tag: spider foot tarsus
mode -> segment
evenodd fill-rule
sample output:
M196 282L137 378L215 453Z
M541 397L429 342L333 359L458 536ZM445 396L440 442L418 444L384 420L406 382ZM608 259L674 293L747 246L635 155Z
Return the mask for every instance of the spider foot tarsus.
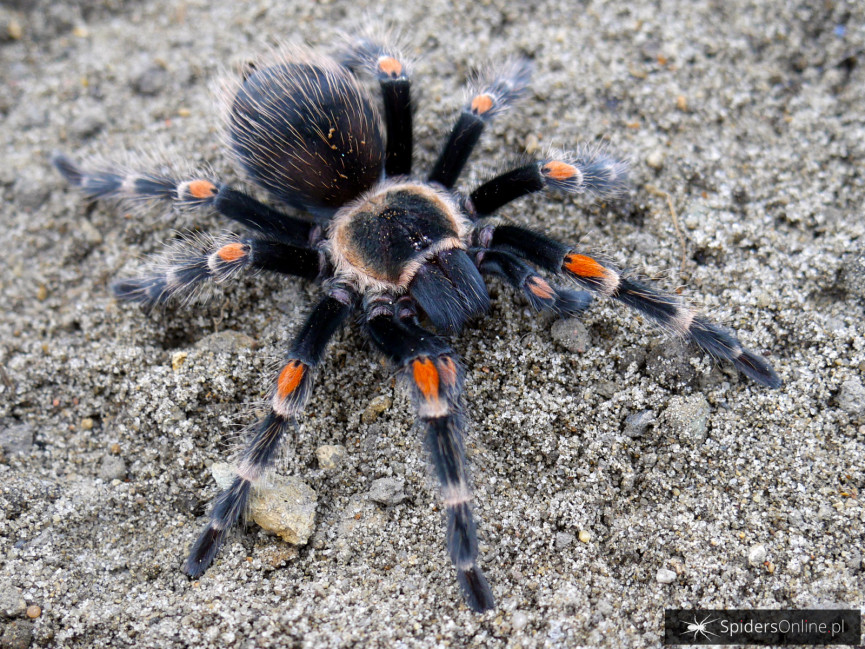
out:
M467 603L471 609L477 612L483 612L495 608L495 601L487 581L482 571L476 567L465 570L458 570L457 576L458 582L466 595Z
M452 130L446 143L429 176L429 181L441 184L447 188L452 187L461 173L486 125L494 117L510 106L524 94L531 76L531 65L527 59L513 59L479 74L469 85L469 98Z
M95 200L102 199L135 202L156 199L175 201L180 205L197 206L212 203L219 190L217 182L203 178L198 178L182 181L162 173L132 171L120 165L102 162L95 163L93 167L85 169L63 154L55 153L52 157L52 163L69 183L79 188L87 198Z
M210 565L215 557L223 541L228 530L245 511L248 501L252 484L250 480L237 476L230 487L222 492L214 503L210 516L210 520L207 526L195 542L183 567L183 571L192 578L196 578L202 575Z
M585 194L598 198L610 198L620 195L626 188L628 164L606 154L602 147L583 146L574 152L557 152L543 159L529 162L491 179L472 191L466 202L466 206L475 218L489 215L505 205L521 197L547 188L568 193Z
M52 163L69 183L77 187L88 199L113 201L126 204L134 208L152 201L167 201L180 209L212 209L221 214L267 236L298 246L308 246L315 225L310 221L295 218L275 210L246 194L214 179L202 175L181 179L168 174L127 169L121 165L103 162L94 163L91 169L82 167L63 154L55 153L52 158Z

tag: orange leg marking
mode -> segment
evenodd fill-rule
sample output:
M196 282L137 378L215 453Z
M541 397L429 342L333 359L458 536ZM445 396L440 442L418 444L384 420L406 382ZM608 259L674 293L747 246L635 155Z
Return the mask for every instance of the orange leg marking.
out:
M299 361L294 360L287 364L278 377L277 386L277 394L280 399L285 399L295 391L300 384L306 370L306 366Z
M559 181L564 181L573 178L577 175L577 169L572 165L559 161L552 161L547 163L542 167L545 174L554 180Z
M378 66L381 71L393 77L397 77L401 75L403 70L402 64L396 59L392 57L383 57L378 62Z
M439 374L433 362L428 358L424 358L413 361L413 377L417 386L427 401L438 400L439 392Z
M451 386L455 385L457 380L457 367L453 359L448 356L445 356L438 359L437 365L441 376L441 380L444 385Z
M570 272L580 277L606 277L608 273L607 269L590 257L582 255L567 255L564 260L563 267Z
M471 105L471 110L475 113L481 115L491 110L494 104L493 98L488 94L482 94L473 98Z
M205 180L193 180L188 185L188 190L191 196L197 199L206 199L216 194L218 190L214 184Z
M227 263L232 263L246 256L247 253L245 245L240 243L230 243L220 248L217 252L217 254L221 260Z
M555 294L551 286L543 279L539 277L530 277L527 282L528 289L536 296L542 299L552 299Z

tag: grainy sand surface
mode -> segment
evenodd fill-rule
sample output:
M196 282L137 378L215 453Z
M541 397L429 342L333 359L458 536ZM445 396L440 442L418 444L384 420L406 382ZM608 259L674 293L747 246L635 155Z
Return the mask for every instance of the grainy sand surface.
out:
M2 229L0 340L0 647L462 647L643 647L661 644L664 607L863 607L864 603L865 338L863 334L865 151L865 6L860 2L475 2L457 9L442 0L403 3L198 0L18 1L0 6L0 225ZM463 605L444 546L444 524L406 394L354 328L335 338L311 403L278 471L301 478L318 493L316 531L298 551L254 525L233 532L209 573L192 583L179 570L217 489L208 467L230 455L243 425L255 418L278 360L317 289L297 281L261 275L231 283L207 306L148 315L109 297L111 278L131 275L179 231L231 227L213 214L176 214L163 209L133 215L83 201L47 163L52 149L80 158L157 147L173 160L211 166L231 182L241 182L220 148L212 90L218 70L284 38L330 48L337 29L351 30L365 13L397 22L412 36L418 94L416 169L429 168L457 111L467 73L475 64L519 52L536 66L532 93L488 130L461 185L468 188L525 149L601 141L631 161L631 190L621 201L593 204L578 197L534 196L509 206L505 214L566 240L583 242L694 302L771 359L786 384L778 391L763 389L664 335L618 304L598 301L583 319L586 332L561 331L500 282L492 282L493 310L454 343L468 367L466 397L483 564L500 607L479 617ZM374 480L403 480L407 499L386 507L368 498ZM335 471L319 468L315 450L326 443L345 446L347 461ZM669 192L685 239L684 255L666 202L658 192ZM361 417L378 395L393 401L378 417ZM627 417L646 411L644 426L625 425Z

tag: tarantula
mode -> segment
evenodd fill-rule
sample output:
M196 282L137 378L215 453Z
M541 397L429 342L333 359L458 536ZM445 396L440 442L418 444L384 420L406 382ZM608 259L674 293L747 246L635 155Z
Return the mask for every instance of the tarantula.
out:
M231 485L216 498L207 524L182 567L189 576L199 577L212 562L229 529L245 511L252 487L262 478L310 397L314 374L334 333L356 312L372 345L392 361L409 386L447 514L447 546L469 606L477 612L494 608L494 598L478 563L478 547L463 442L465 424L461 402L464 372L446 338L490 307L484 276L497 276L523 294L534 308L566 316L582 313L595 293L621 301L672 332L688 338L714 357L729 360L744 374L765 386L780 387L781 381L765 359L742 347L735 335L699 315L676 296L630 278L614 265L492 214L515 199L546 189L610 197L625 187L626 165L597 148L583 147L572 153L526 161L463 195L452 189L487 123L524 93L531 72L526 61L513 61L473 80L468 100L429 175L424 180L412 174L412 107L409 66L394 47L359 38L334 59L300 48L283 48L245 67L227 86L223 97L226 146L249 179L274 200L300 213L288 215L211 176L180 177L107 165L82 168L60 154L52 161L62 175L91 199L164 199L176 205L210 209L249 228L251 235L186 242L142 276L113 283L115 297L151 307L175 298L188 298L244 269L265 270L320 282L322 296L299 329L272 388L268 414L252 428ZM354 76L365 70L378 79L384 106L383 128L378 108ZM583 290L554 287L538 270L574 280Z

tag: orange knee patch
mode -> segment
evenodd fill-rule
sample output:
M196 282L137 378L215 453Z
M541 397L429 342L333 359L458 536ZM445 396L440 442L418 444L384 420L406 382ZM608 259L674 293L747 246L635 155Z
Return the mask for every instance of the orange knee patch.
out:
M471 110L476 114L481 115L486 113L493 108L494 102L493 98L488 94L483 94L473 97L471 104Z
M565 181L574 178L578 173L575 166L560 161L550 161L542 166L544 174L557 181Z
M246 256L247 252L245 245L240 243L231 243L221 247L217 252L218 257L224 262L229 263L235 262L240 259Z
M193 180L188 185L189 194L196 199L205 199L211 197L217 193L217 189L214 184L206 180Z
M439 374L433 362L427 357L415 360L412 364L414 381L420 391L426 400L437 400L439 395Z
M381 72L393 77L399 77L403 71L403 66L398 60L392 57L382 57L378 62L378 67Z
M280 399L284 399L291 395L299 386L304 376L307 367L299 361L294 360L288 363L281 372L277 381L277 395Z
M457 368L456 364L450 356L444 356L437 359L438 369L440 373L441 380L443 384L450 387L456 384L457 380Z
M528 279L526 285L530 292L539 298L544 299L552 299L555 295L555 291L545 280L538 276L533 276Z
M564 260L563 267L570 272L579 277L606 277L608 272L606 268L590 257L582 255L567 255Z

